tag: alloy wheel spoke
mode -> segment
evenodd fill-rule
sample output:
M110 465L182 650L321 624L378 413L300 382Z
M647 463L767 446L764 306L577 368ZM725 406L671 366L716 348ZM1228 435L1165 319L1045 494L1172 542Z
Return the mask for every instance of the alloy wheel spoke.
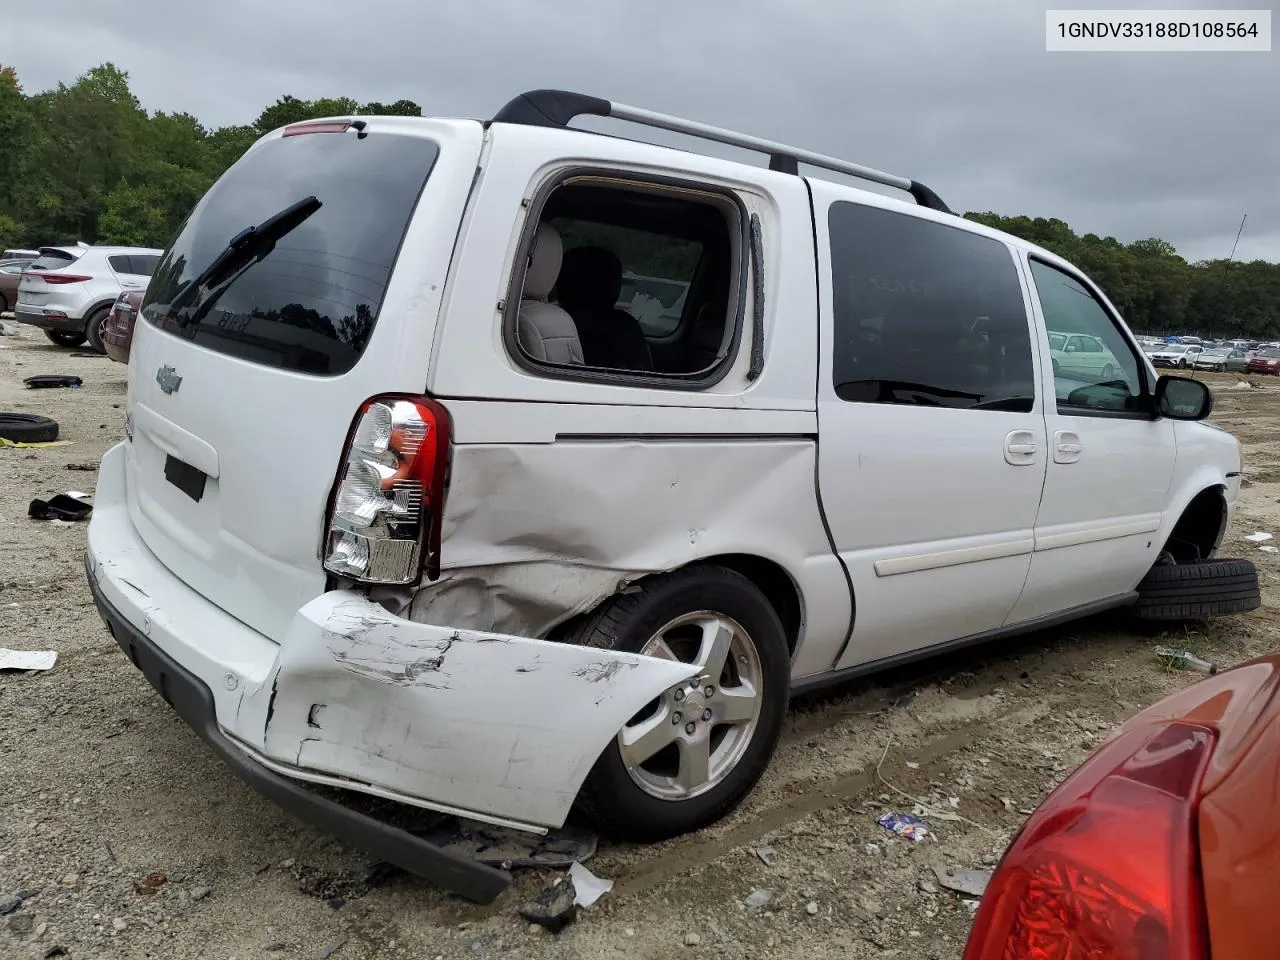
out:
M632 767L639 767L673 742L679 727L671 722L670 713L666 708L659 710L651 717L632 726L624 727L619 738L619 749L623 762Z
M702 637L697 662L704 674L709 675L718 684L729 654L734 633L733 628L722 619L711 619L702 624Z
M703 736L693 739L679 741L679 766L675 781L685 792L690 792L705 784L710 778L710 739Z

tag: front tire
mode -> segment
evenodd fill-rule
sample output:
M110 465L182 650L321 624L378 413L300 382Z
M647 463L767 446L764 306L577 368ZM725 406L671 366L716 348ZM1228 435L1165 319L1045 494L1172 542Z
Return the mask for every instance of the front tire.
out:
M85 343L86 337L80 333L49 330L45 330L44 334L53 344L63 347L77 347Z
M1252 611L1261 605L1259 578L1255 565L1247 559L1212 559L1192 563L1155 565L1137 587L1139 597L1134 611L1140 619L1159 622L1204 622L1221 616Z
M85 334L92 349L100 353L105 353L103 338L106 322L110 312L109 308L101 308L90 315L86 323Z
M759 781L777 746L788 701L790 658L782 622L764 595L747 578L725 567L701 566L650 578L636 592L614 596L563 639L572 642L700 664L698 676L648 703L624 727L596 761L579 798L579 808L611 836L649 843L684 834L718 821L736 807Z

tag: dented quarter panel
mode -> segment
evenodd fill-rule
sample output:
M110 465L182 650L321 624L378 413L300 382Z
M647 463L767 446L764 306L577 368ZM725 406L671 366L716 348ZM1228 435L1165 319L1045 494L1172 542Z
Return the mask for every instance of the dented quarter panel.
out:
M695 675L696 667L665 660L506 635L437 627L400 620L358 594L332 591L301 609L279 654L273 679L257 695L272 699L262 753L281 764L326 773L483 815L547 827L560 827L595 760L626 721L663 690Z

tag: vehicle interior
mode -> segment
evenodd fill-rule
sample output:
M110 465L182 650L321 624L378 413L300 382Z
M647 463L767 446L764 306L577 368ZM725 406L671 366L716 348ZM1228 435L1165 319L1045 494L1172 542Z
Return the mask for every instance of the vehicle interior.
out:
M522 300L543 300L568 314L580 345L582 366L615 372L657 376L690 376L708 371L727 356L737 326L740 300L740 216L736 205L720 195L592 176L571 178L551 193L542 210L538 242L531 251ZM572 351L556 361L538 347L528 348L530 333L524 318L518 340L530 358L562 367L579 365ZM539 264L540 254L553 258L547 226L559 241L562 259L549 292L535 288L549 277L550 259Z

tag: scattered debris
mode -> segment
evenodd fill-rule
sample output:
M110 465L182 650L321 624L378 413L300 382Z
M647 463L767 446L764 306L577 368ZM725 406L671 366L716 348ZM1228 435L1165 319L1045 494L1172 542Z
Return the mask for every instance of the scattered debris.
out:
M1275 553L1280 552L1280 548L1270 545L1263 545L1258 548L1263 552L1270 553Z
M54 666L58 654L54 651L22 651L0 648L0 670L37 671L49 670Z
M917 885L921 891L928 894L938 894L938 887L930 881L926 880L920 880Z
M920 768L920 764L913 761L907 761L905 765L909 769L915 770Z
M518 907L518 913L523 919L543 927L553 933L558 933L576 919L578 908L574 883L568 876L562 876L541 891L536 900Z
M30 935L35 928L35 919L30 913L17 913L10 917L7 923L8 930L17 937L24 937Z
M1217 666L1198 657L1188 651L1167 647L1157 647L1156 656L1166 667L1195 669L1212 675L1217 673Z
M913 841L922 841L928 833L928 825L924 820L912 815L897 813L887 813L876 820L882 827L892 833Z
M55 388L69 388L76 389L82 386L83 382L80 377L72 375L54 375L38 375L27 377L23 381L28 389Z
M879 845L872 843L868 843L864 845L864 851L868 856L878 857L883 855L882 849Z
M28 516L33 519L42 520L58 520L76 522L88 519L92 512L92 505L85 501L86 494L75 495L78 491L55 495L47 501L35 498L29 505Z
M692 947L700 945L702 941L700 935L695 932L688 932L683 939L684 945Z
M327 960L334 955L345 946L347 940L344 936L332 941L316 955L316 960Z
M817 903L813 901L810 901L805 908L807 914L811 916L816 916L819 912L819 907Z
M1015 809L1015 805L1011 799L1002 797L1000 800L1005 810L1012 813Z
M122 917L118 917L112 918L112 927L115 932L122 932L127 928L128 924Z
M776 852L774 848L770 846L763 846L755 849L756 856L767 866L772 866L776 858Z
M46 949L42 955L43 960L50 960L50 958L60 957L69 955L67 949L60 945L55 945Z
M17 895L0 897L0 916L7 915L17 910L23 904L23 899Z
M191 888L188 895L192 901L199 901L205 899L212 892L210 887L199 885Z
M934 868L934 872L941 886L952 891L981 898L992 875L992 871L965 869L956 867L942 868Z
M594 856L599 842L594 834L569 830L553 831L545 835L537 835L471 821L449 819L419 834L433 844L485 864L505 869L516 867L552 868L566 869L575 863L582 863Z
M768 905L772 901L774 894L772 890L764 888L755 888L743 901L746 907L753 910L760 909Z
M961 901L970 914L975 914L981 901L965 899Z
M1273 535L1269 533L1258 531L1244 537L1244 539L1251 542L1260 543L1268 541L1273 539Z
M597 877L579 863L575 862L570 866L568 875L573 884L575 892L574 903L579 906L589 908L613 888L613 881Z
M275 941L265 945L263 949L268 952L278 952L287 949L287 945L283 942Z
M153 895L166 883L168 878L164 873L158 872L153 872L145 877L142 881L135 885L135 892L140 895L149 896Z
M64 468L70 471L91 472L95 472L99 469L99 464L95 462L81 462L79 463L69 463Z

